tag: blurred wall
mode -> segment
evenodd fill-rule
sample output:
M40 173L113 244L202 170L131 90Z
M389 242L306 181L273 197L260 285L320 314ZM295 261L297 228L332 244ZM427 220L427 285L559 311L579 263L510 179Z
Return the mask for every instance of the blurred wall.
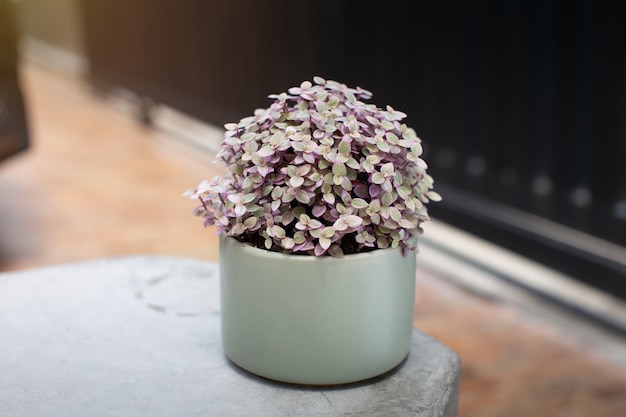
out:
M80 9L79 0L13 0L16 6L19 31L21 37L20 46L21 52L24 57L68 72L83 75L87 69L87 62L85 58L85 48L83 28Z

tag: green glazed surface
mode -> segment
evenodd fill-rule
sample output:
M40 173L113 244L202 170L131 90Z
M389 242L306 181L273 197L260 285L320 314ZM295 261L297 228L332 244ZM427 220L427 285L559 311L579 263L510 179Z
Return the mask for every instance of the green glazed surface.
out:
M359 381L382 374L398 365L408 354L411 340L416 268L415 253L405 258L399 249L388 249L346 256L342 259L281 254L243 245L233 238L222 236L220 240L220 269L222 336L225 353L237 365L257 375L285 382L315 385L330 385Z

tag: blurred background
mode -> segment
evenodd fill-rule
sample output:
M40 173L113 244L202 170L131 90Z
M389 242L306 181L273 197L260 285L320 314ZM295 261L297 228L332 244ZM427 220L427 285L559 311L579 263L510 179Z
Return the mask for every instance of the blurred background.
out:
M24 48L54 56L60 64L88 78L89 82L101 89L123 88L141 98L147 119L153 103L164 104L217 127L246 115L254 108L268 106L267 94L282 91L315 74L372 90L376 105L390 104L410 115L407 121L425 140L426 158L446 200L432 209L434 216L530 256L598 287L626 298L625 259L615 259L610 251L594 250L594 237L622 246L626 244L626 101L625 7L620 2L572 1L387 2L329 1L187 1L175 8L168 1L140 0L132 1L24 0L15 2ZM527 222L537 217L552 221L555 227L535 227Z
M554 415L567 404L576 404L566 415L626 415L626 404L616 399L626 392L625 379L587 361L589 352L547 329L534 333L537 324L511 328L528 319L506 309L510 321L496 327L493 309L506 308L507 303L492 305L496 287L508 285L496 298L517 305L531 297L533 311L567 311L569 329L590 328L598 346L609 340L621 348L626 329L626 50L626 4L612 1L357 1L133 0L0 0L0 270L19 269L70 261L141 252L217 259L217 245L211 231L202 231L199 219L188 216L192 206L179 195L224 168L210 164L224 123L235 121L270 103L266 97L318 75L371 90L378 106L390 105L408 114L407 122L424 141L426 161L444 200L429 209L437 224L423 244L425 275L423 325L463 355L465 380L461 408L468 415L528 415L529 407L502 414L484 404L511 404L518 391L488 397L507 366L491 367L485 346L437 328L454 326L473 307L475 327L491 335L505 362L515 363L516 332L534 337L519 384L530 384L539 362L569 354L573 360L534 395L547 398L531 415ZM477 288L478 274L490 276L489 284ZM455 285L443 288L439 274ZM613 349L613 359L625 351Z

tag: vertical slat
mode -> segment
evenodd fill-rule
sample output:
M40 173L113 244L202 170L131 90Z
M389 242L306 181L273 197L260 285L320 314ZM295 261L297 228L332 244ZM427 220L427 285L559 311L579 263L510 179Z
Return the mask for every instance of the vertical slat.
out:
M551 143L553 135L553 96L554 92L553 77L553 56L554 52L553 27L553 6L551 0L537 2L538 25L537 29L538 33L536 49L537 53L536 61L537 83L534 89L536 96L536 106L534 110L535 129L529 143L535 154L535 158L528 162L533 165L532 186L534 193L540 196L547 196L552 193L553 185L551 158Z

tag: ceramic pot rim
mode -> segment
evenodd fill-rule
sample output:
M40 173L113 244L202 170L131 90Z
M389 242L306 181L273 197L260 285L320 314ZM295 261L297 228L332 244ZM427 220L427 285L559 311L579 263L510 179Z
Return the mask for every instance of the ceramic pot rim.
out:
M224 244L227 239L232 240L231 244L239 245L239 250L244 252L251 256L255 256L260 257L279 260L284 260L288 259L291 262L305 263L318 262L344 262L348 260L358 261L368 259L374 259L378 257L388 256L396 251L400 252L400 256L404 257L401 247L380 249L376 249L368 252L352 254L348 254L341 258L337 258L330 256L319 256L296 255L277 252L256 247L239 241L233 237L224 234L220 234L220 238L224 240Z

